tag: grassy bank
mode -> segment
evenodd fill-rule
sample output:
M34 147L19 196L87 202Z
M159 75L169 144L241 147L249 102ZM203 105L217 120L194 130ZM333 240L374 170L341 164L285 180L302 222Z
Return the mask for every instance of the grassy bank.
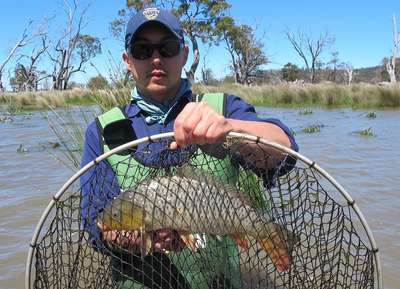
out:
M193 89L196 93L213 92L226 92L240 96L249 102L257 106L286 107L326 107L330 108L341 107L364 108L400 108L400 84L392 86L380 86L368 84L357 84L350 86L338 85L326 83L326 84L287 85L289 84L255 86L251 87L234 84L225 84L218 86L206 86L198 84L194 85ZM130 91L127 87L126 89L110 90L102 90L96 91L77 89L66 91L50 91L15 93L0 93L0 102L8 106L10 110L44 109L49 106L56 107L60 107L73 105L98 104L106 109L118 104L125 103L129 98Z
M249 87L232 84L225 84L222 91L238 95L257 106L286 107L325 107L330 108L341 107L364 108L400 108L400 85L390 86L382 86L367 84L357 84L349 86L331 84L282 85L268 85ZM196 90L203 92L214 92L221 91L221 87L212 87L196 86Z

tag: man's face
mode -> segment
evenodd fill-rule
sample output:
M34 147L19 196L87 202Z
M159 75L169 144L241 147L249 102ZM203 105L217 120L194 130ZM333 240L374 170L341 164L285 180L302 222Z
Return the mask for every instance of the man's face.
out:
M124 52L123 59L128 69L132 74L136 82L137 89L146 96L151 98L156 101L161 102L176 93L179 87L182 68L185 64L188 53L188 48L186 44L177 56L169 57L163 57L157 49L155 49L151 57L143 60L134 58L130 53ZM169 40L176 40L167 29L159 25L155 25L151 24L140 30L135 36L134 43L137 44L159 44L164 43Z

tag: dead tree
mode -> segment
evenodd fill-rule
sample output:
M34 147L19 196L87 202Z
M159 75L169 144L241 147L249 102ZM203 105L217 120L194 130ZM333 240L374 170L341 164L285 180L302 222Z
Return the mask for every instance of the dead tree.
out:
M32 34L29 34L28 29L31 24L34 21L30 20L27 26L24 30L20 38L13 47L10 51L5 59L0 65L0 91L4 91L4 87L3 85L2 78L4 71L5 68L8 63L20 48L24 47L37 37L39 37L45 35L45 32L40 30L40 29L36 32Z
M347 80L347 85L349 85L349 87L352 83L354 74L354 70L353 66L349 63L343 63L342 66L344 70L345 76Z
M54 55L49 55L53 65L53 70L51 74L53 85L53 89L62 90L67 89L69 80L74 73L80 72L84 72L84 64L97 54L101 52L101 45L99 39L82 33L85 26L83 19L88 7L79 12L79 4L77 0L73 0L71 5L65 0L64 3L66 7L67 19L67 25L64 33L57 42L54 48Z
M400 35L397 31L397 28L396 17L394 13L393 15L392 21L393 25L393 45L392 56L386 64L386 69L389 75L391 84L392 83L396 83L396 59L397 57L398 47L400 43Z
M295 50L304 62L306 69L310 74L310 79L311 83L316 83L316 74L318 67L319 59L324 50L330 46L334 43L334 38L329 35L328 32L319 35L318 39L314 40L310 36L298 31L297 35L294 34L287 30L286 29L285 33L288 39Z
M45 71L37 71L37 63L43 53L45 53L49 46L46 36L42 36L42 47L37 50L35 48L30 55L22 55L19 59L25 58L29 59L29 64L26 65L21 63L18 63L15 70L14 82L18 85L18 90L29 91L38 90L38 83L45 78L49 77Z

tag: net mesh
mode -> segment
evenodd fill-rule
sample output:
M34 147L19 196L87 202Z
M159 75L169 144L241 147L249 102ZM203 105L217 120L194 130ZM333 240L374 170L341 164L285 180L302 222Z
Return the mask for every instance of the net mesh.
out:
M99 162L83 174L57 201L45 222L34 249L33 288L303 288L374 288L374 262L372 249L357 216L336 189L314 169L286 154L280 162L274 156L278 152L268 146L233 138L219 146L191 146L175 151L168 150L169 139L160 139L122 152L113 160ZM163 246L157 247L163 239Z

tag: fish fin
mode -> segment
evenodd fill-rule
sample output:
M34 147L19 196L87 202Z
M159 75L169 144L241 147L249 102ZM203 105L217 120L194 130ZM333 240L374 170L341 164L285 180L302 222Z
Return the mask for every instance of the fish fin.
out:
M240 199L245 205L251 206L252 203L250 198L245 194L239 190L233 185L224 183L217 179L209 172L204 171L187 163L177 168L177 174L178 176L193 180L210 185L218 186L220 188L224 191L229 195L236 198Z
M197 179L196 169L191 165L187 163L186 163L181 166L177 167L177 171L176 172L178 176L193 179Z
M180 177L205 183L215 183L215 180L213 176L208 172L204 170L194 166L188 163L186 163L181 166L177 168L177 175Z
M220 184L220 185L224 191L228 193L230 196L238 199L245 205L251 207L252 205L251 199L237 188L229 184Z
M196 250L197 252L196 241L196 240L193 234L186 232L179 232L179 235L182 240L188 248L195 252Z
M291 260L291 252L295 243L300 239L287 229L277 225L277 230L273 233L268 238L264 239L258 241L263 249L268 254L276 268L277 268L278 272L282 272L286 270L290 266Z
M238 235L233 235L232 237L236 244L241 248L245 250L248 250L249 248L249 244L247 239L245 235L244 235L236 234Z

